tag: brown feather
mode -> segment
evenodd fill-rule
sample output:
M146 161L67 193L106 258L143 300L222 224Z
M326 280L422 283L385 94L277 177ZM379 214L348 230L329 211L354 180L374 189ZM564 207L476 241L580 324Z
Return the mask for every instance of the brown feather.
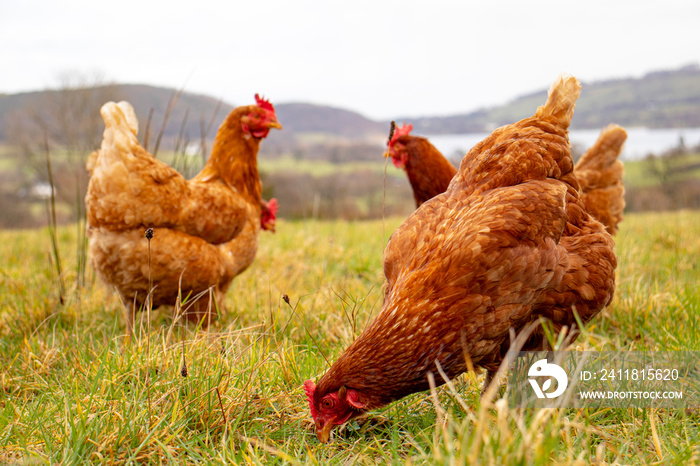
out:
M408 178L413 190L416 207L446 190L451 180L458 171L427 139L417 136L406 135L396 139L408 154L406 161L405 168Z
M233 110L219 128L209 160L199 174L190 180L186 180L170 166L158 160L142 148L136 138L137 120L130 105L125 102L117 104L111 102L104 105L101 112L106 126L101 149L91 155L87 165L91 175L86 198L89 243L88 250L91 263L103 281L117 289L127 307L142 305L149 291L149 283L153 283L152 302L154 307L175 304L179 294L183 297L205 294L194 306L188 317L196 320L213 308L208 292L210 288L217 304L222 305L224 295L234 277L250 266L255 256L261 219L261 186L257 166L257 153L261 139L243 131L243 122L250 127L249 115L255 113L272 118L262 122L280 128L272 112L265 112L256 106L244 106ZM146 228L154 228L155 236L150 242L150 255L143 233Z
M625 203L623 180L624 168L622 162L618 159L627 136L625 130L616 125L610 125L602 131L598 140L582 157L574 168L574 173L579 184L584 207L588 213L605 225L609 233L615 235L622 220ZM404 151L406 156L404 167L413 190L415 202L417 207L428 200L446 191L457 170L427 139L418 136L404 135L396 139L394 152ZM500 165L483 165L481 169L485 174L491 170L497 170Z
M618 159L627 137L626 131L618 125L610 125L604 128L595 144L584 153L575 166L575 173L581 185L581 196L586 210L605 225L608 232L615 235L623 218L625 204L623 179L624 171L623 163Z
M421 205L392 235L383 255L387 289L382 311L318 381L313 396L314 403L344 387L369 409L380 407L407 394L428 389L428 372L436 373L438 363L450 378L466 371L465 353L474 365L496 370L507 350L510 329L517 331L544 316L558 328L575 326L574 309L585 323L610 302L614 291L614 270L616 266L612 237L583 208L570 154L568 128L580 87L576 78L564 77L553 84L547 104L532 117L499 129L469 151L446 191ZM527 343L531 347L542 347L544 341L540 331ZM345 419L337 410L332 419Z

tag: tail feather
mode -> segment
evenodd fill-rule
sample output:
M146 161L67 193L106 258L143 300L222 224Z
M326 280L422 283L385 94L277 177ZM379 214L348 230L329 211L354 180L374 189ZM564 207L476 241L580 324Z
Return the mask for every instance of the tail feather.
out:
M580 184L581 190L581 198L588 213L605 225L608 232L614 235L618 229L618 224L622 221L625 204L623 179L624 171L623 163L618 159L627 137L626 131L618 125L609 125L601 133L595 144L585 152L575 167L575 174Z
M96 163L100 165L108 164L120 159L126 154L130 154L135 156L140 155L145 152L139 143L137 138L138 128L138 121L132 106L127 102L123 101L118 103L112 102L105 103L101 108L100 112L103 118L105 125L102 146L97 155Z
M135 112L131 104L125 101L122 101L117 104L118 108L122 110L127 126L136 137L138 134L138 120L136 116Z
M612 166L617 162L627 137L626 131L622 127L612 124L602 130L595 144L585 152L576 165L576 170L585 170L589 169L600 170L604 170Z
M133 108L128 102L124 101L117 103L111 101L104 104L101 108L100 112L107 128L118 129L130 133L135 137L138 132L138 121Z
M177 172L165 163L156 159L140 145L137 138L138 122L132 107L126 102L108 102L102 106L100 111L105 123L105 127L101 147L89 156L86 166L91 175L85 200L89 224L93 227L103 227L113 229L133 228L146 225L171 227L179 221L182 209L181 205L187 192L185 179Z
M536 116L545 119L553 119L564 129L569 127L572 119L576 102L580 94L581 86L577 78L567 74L561 74L554 82L551 86L549 92L548 99L545 105L538 108Z

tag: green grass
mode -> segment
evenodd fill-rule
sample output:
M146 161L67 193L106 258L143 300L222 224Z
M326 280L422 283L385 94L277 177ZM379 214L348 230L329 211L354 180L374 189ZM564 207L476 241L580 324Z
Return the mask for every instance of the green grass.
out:
M289 155L273 159L259 159L259 169L265 173L293 173L308 174L314 176L324 176L342 173L351 173L363 171L369 171L380 174L384 173L385 161L380 158L375 161L342 163L335 163L325 160L297 160ZM625 169L624 182L626 187L642 188L660 185L660 181L649 172L649 164L646 160L624 161ZM691 153L678 158L674 162L675 166L694 166L694 169L685 171L681 174L677 175L675 179L700 178L700 154ZM399 178L405 178L405 173L390 165L386 172L387 176Z
M648 162L644 160L638 160L636 161L624 161L624 167L625 171L623 180L625 187L640 187L638 188L656 186L661 182L650 175Z
M268 174L287 174L310 175L316 177L321 177L333 175L371 172L377 174L384 174L386 162L380 153L375 161L342 162L336 163L328 160L298 159L291 155L285 155L273 158L258 158L258 167L260 172ZM386 172L387 177L405 179L405 172L395 169L390 163ZM201 161L198 157L186 157L188 163L191 167L192 173L196 173L201 167ZM175 159L174 152L162 151L157 157L173 166ZM176 165L178 169L182 171L185 157L178 156Z
M629 188L646 188L660 185L661 183L659 179L651 174L648 160L638 160L634 161L624 161L625 172L624 177L624 185ZM691 166L696 168L688 170L682 170L673 177L673 182L683 181L689 179L696 179L700 178L700 154L692 153L676 158L673 163L675 167Z
M382 305L382 255L386 238L402 220L394 218L383 222L279 222L276 234L262 233L256 263L235 281L227 297L227 313L205 332L172 320L168 309L153 311L149 327L143 318L133 341L126 337L123 310L116 296L92 278L86 289L70 288L65 305L57 305L57 288L47 231L0 232L0 314L0 463L134 463L297 464L389 463L588 464L596 462L686 464L700 461L698 410L683 411L556 409L526 411L508 408L504 400L480 402L480 379L471 373L455 380L453 393L449 387L410 396L373 415L372 422L350 424L325 445L318 444L301 384L305 379L319 377L326 369L325 357L333 361ZM594 320L576 344L579 349L700 350L700 263L700 212L627 216L617 237L618 287L613 304ZM75 227L58 230L67 286L75 282ZM181 376L185 360L187 377Z
M325 160L308 160L302 159L298 160L289 155L269 160L263 159L259 161L259 170L266 173L293 173L308 174L314 176L324 176L343 173L352 173L364 171L369 171L379 174L383 174L385 167L385 161L380 154L376 161L336 163ZM387 176L399 178L405 178L405 173L395 169L391 163L387 170Z

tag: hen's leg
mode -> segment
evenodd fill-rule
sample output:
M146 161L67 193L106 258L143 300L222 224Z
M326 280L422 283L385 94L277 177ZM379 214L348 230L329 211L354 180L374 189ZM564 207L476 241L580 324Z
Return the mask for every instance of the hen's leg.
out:
M189 306L187 306L182 316L191 323L198 324L201 322L201 327L204 329L208 328L211 322L217 318L217 306L214 292L211 290L196 298Z

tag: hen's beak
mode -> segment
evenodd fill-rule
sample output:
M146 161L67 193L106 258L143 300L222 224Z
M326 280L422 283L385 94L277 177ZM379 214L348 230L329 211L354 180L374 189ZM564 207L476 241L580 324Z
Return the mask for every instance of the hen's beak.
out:
M276 121L272 121L267 123L267 127L270 128L282 129L282 125L278 122Z
M264 230L269 231L273 233L276 233L276 229L275 220L271 220L267 222L263 228Z
M328 443L331 431L334 423L330 421L323 425L319 422L316 423L316 431L319 442L324 443Z
M390 156L390 154L388 150L384 152L383 155L384 158L389 158Z

